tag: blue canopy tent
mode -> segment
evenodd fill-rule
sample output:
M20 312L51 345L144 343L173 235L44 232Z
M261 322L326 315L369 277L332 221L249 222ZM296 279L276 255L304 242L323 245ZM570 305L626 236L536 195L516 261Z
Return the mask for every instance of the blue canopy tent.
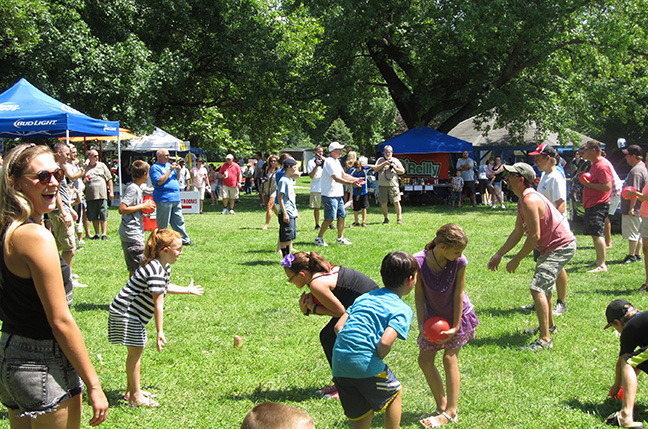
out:
M83 136L119 136L119 121L106 121L93 118L82 113L42 92L22 77L17 83L0 95L0 138L58 137Z
M450 154L454 154L455 158L464 151L468 151L472 159L473 155L473 147L472 143L450 136L428 127L412 128L404 133L389 139L375 146L376 153L381 155L386 144L392 146L394 153L403 163L407 176L433 177L440 179L448 179L448 169L452 167Z

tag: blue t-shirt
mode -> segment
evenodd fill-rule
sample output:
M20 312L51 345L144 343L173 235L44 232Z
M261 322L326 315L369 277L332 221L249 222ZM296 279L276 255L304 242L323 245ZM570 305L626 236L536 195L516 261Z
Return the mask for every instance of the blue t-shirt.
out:
M158 185L158 182L163 175L171 168L171 164L167 163L164 165L156 162L151 166L149 174L152 183L154 187L153 195L153 199L156 203L161 202L180 202L180 187L177 178L177 171L175 170L170 174L166 182L162 185Z
M290 218L297 218L298 214L295 202L294 180L285 176L284 176L278 181L277 196L278 199L279 194L283 193L283 197L284 205L286 212Z
M346 173L354 177L364 178L365 180L364 184L360 187L353 187L353 195L364 195L368 193L367 186L367 173L370 169L367 167L357 170L354 166Z
M399 338L406 340L413 316L411 308L394 292L385 288L381 288L364 294L358 297L352 306L347 309L348 318L343 328L338 335L333 349L332 370L334 377L360 378L367 378L375 376L385 369L385 363L377 356L376 348L386 328L391 326L397 333Z

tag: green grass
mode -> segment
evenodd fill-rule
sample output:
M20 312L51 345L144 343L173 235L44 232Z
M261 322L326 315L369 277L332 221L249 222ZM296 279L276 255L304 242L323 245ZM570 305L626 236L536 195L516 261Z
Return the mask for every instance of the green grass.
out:
M269 231L261 231L265 214L258 206L258 196L243 196L234 216L220 215L221 206L206 205L205 215L186 215L187 229L196 247L187 248L172 270L172 282L185 286L191 278L206 288L204 297L172 295L166 299L165 332L169 344L161 354L154 349L155 324L148 324L150 343L145 349L142 366L142 387L158 394L158 409L130 408L120 398L125 389L125 348L107 342L107 307L128 278L117 231L119 216L114 208L109 215L109 242L91 241L75 256L74 269L90 287L76 290L73 310L111 405L108 421L101 427L126 428L237 428L252 405L267 401L278 401L308 411L318 428L348 427L339 401L322 399L314 392L330 383L331 374L317 337L327 318L302 316L296 303L301 292L286 283L275 249L279 229L274 218ZM458 222L467 231L470 241L465 253L469 261L466 289L481 321L476 339L464 347L458 360L462 377L458 428L562 428L605 427L601 420L621 406L606 398L618 349L618 336L603 329L605 305L614 298L626 297L639 308L648 308L646 295L633 292L644 282L643 264L610 265L608 274L586 274L584 266L595 254L589 237L578 236L579 251L567 267L570 277L567 314L558 318L553 350L534 353L517 350L534 339L521 333L524 328L537 326L535 315L521 312L518 308L531 302L528 286L535 266L530 256L513 275L503 269L495 273L486 270L487 260L503 243L515 223L515 204L505 211L485 208L454 210L442 205L404 205L404 225L383 225L380 210L374 204L369 211L369 227L344 230L353 246L335 246L333 230L325 236L331 247L315 247L312 212L307 208L308 190L298 188L298 237L294 246L299 250L317 250L332 262L357 269L380 282L379 264L386 253L397 250L419 252L443 223ZM417 362L416 332L413 328L407 341L397 341L386 361L404 386L402 428L417 428L417 417L435 406ZM635 419L648 420L645 383L640 381ZM627 244L617 235L607 260L620 261L626 253ZM234 335L243 337L243 347L233 348ZM381 413L374 420L374 427L384 426ZM415 300L412 293L404 299L413 309ZM91 409L84 403L84 426ZM9 427L3 412L0 427Z

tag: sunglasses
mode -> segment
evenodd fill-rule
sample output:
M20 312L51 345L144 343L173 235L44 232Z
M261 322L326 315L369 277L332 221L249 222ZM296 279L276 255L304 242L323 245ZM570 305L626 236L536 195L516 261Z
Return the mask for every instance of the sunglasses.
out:
M60 184L63 179L65 174L64 170L58 167L55 171L51 172L44 170L37 172L39 173L24 174L24 176L31 177L36 177L41 185L47 185L51 180L52 175Z

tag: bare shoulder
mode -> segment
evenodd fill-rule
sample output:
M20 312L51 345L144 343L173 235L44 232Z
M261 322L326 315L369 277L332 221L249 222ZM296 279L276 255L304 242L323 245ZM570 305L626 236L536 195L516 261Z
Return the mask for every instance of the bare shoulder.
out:
M28 223L18 227L15 231L11 239L14 251L19 254L40 253L50 246L55 246L55 242L52 233L40 225L32 223Z

